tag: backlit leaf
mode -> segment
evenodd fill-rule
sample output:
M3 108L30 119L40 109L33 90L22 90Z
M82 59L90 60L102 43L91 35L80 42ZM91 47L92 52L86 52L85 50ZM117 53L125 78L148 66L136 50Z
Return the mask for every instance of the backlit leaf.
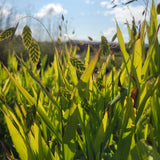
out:
M131 61L128 53L127 53L124 41L121 31L117 23L117 34L118 40L120 47L123 57L125 65L128 75L130 74L130 71Z
M13 124L12 121L8 118L9 117L5 115L6 122L11 136L12 140L19 155L21 159L26 160L30 157L27 156L29 156L27 152L28 152L26 144L23 138L19 132Z

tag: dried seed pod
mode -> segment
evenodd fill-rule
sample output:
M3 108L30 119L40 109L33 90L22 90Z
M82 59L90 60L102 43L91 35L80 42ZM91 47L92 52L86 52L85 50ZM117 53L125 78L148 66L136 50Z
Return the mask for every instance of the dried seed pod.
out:
M134 101L134 107L135 107L138 97L138 87L136 85L132 91L131 96L131 97Z

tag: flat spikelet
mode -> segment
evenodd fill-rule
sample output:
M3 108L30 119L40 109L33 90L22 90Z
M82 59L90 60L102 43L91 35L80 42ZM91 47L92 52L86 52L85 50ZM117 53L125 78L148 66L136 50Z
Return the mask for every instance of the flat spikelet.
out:
M37 65L38 62L40 57L40 49L38 43L36 41L32 41L30 46L29 49L29 55L30 59L33 64Z
M24 45L28 50L30 46L32 41L32 34L30 29L28 25L26 25L23 29L22 34L22 38Z
M70 91L65 88L61 87L60 90L61 95L68 101L70 101L71 97L71 93L69 92Z
M85 70L85 66L83 62L77 58L71 57L73 58L70 58L71 64L75 67L77 67L75 68L81 71L84 71Z
M13 27L10 27L12 28L7 29L4 31L0 33L0 41L4 40L10 37L15 33L15 29L17 28Z
M110 50L109 44L107 39L105 38L107 37L101 36L101 40L100 47L101 49L100 54L101 56L103 54L105 57L106 53L107 55Z

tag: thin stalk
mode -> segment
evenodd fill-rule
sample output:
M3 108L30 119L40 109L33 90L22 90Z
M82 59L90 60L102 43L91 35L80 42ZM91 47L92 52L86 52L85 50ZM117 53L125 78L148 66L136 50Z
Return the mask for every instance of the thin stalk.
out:
M18 24L19 22L20 21L27 18L31 18L35 20L40 23L47 33L49 37L50 38L53 45L54 45L54 41L50 33L46 27L38 18L31 16L26 16L22 17L18 19Z

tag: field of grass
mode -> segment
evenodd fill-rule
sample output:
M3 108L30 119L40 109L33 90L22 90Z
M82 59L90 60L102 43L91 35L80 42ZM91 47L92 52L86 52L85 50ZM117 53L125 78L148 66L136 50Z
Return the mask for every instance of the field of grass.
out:
M1 152L0 159L8 159L13 160L17 159L28 160L79 160L144 160L149 159L160 160L160 53L159 41L157 37L160 25L158 25L156 7L153 0L152 4L150 21L148 24L145 19L137 30L134 21L132 27L127 24L130 40L126 49L122 34L117 22L117 36L122 55L123 55L123 61L120 68L116 68L115 55L110 50L107 39L102 37L100 48L90 60L90 46L88 46L84 61L76 58L76 47L64 45L62 48L53 47L53 60L51 64L46 66L47 60L46 55L41 59L40 52L40 48L37 42L33 40L30 28L26 25L22 32L22 41L30 60L24 60L24 55L18 55L15 51L13 45L13 53L8 55L7 67L1 63L0 68L0 122L1 120L0 134ZM4 40L13 36L16 28L12 27L0 33L0 41ZM147 35L150 49L146 50L144 41ZM105 62L100 61L100 58L108 54ZM97 65L99 71L95 76L94 72ZM110 67L109 73L106 74L106 68ZM37 63L41 60L40 66Z

